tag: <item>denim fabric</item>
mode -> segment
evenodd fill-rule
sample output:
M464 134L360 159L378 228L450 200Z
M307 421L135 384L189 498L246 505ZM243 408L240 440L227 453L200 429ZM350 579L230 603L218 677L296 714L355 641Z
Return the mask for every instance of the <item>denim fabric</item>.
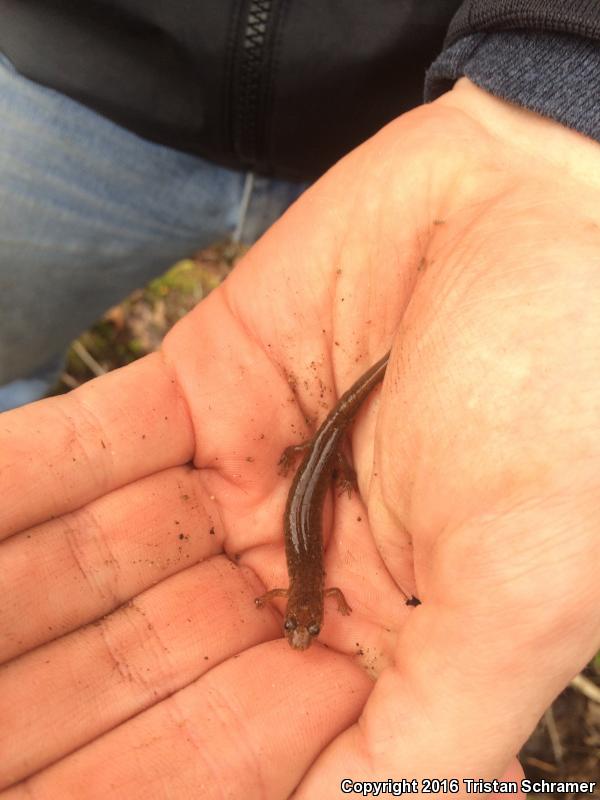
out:
M200 248L237 233L241 241L254 242L303 190L305 185L247 175L141 139L67 97L24 78L0 54L0 340L0 412L42 397L57 377L67 345L108 308L173 264Z

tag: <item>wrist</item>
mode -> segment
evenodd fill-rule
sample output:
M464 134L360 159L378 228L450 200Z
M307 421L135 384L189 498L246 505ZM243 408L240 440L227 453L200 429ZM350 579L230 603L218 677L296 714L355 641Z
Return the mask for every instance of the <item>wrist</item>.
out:
M568 177L600 189L600 146L597 142L550 119L501 99L483 90L466 78L461 78L450 91L440 97L435 103L447 107L451 107L461 111L483 127L487 133L512 146L533 159L547 161L549 168L560 172L561 178Z

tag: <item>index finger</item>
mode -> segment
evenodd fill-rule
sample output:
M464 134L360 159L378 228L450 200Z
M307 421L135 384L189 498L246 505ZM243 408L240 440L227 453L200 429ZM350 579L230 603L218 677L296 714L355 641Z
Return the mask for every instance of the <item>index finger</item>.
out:
M0 539L4 539L18 531L73 510L125 484L169 467L185 463L193 457L194 435L186 404L175 380L161 354L154 353L135 363L89 382L67 395L47 399L0 415L0 496L2 500Z

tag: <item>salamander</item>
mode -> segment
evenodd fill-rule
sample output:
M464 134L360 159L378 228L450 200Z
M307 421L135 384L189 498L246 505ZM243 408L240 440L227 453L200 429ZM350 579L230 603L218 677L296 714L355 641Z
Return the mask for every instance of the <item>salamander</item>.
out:
M346 477L342 484L349 491L355 477L344 462L339 449L342 438L365 398L384 377L389 357L389 351L359 378L341 397L309 442L286 448L279 462L284 474L295 454L304 449L305 454L292 483L288 496L284 518L284 535L289 584L289 589L272 589L254 601L259 608L274 597L288 597L288 602L283 625L284 633L291 647L297 650L305 650L319 634L323 620L324 596L336 597L339 612L346 616L352 611L341 590L336 587L325 589L324 584L322 516L325 496L336 462L341 460Z

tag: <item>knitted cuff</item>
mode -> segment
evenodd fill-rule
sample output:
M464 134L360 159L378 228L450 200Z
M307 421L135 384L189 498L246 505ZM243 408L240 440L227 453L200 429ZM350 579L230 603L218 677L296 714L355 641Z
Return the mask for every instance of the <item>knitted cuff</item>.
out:
M463 37L445 49L428 70L425 83L425 101L431 101L449 89L459 77L466 76L475 84L496 96L555 120L600 142L600 44L571 34L516 31L504 31L491 33L477 33Z

